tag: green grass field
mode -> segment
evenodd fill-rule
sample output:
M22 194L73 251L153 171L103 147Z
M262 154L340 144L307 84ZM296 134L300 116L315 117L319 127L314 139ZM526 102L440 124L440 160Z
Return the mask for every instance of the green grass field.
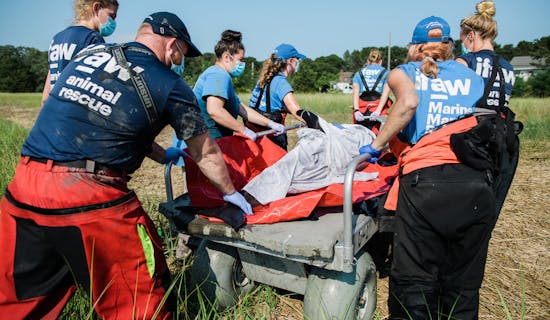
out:
M265 285L260 285L254 292L243 299L234 308L220 312L201 296L194 295L186 289L184 284L186 272L189 268L189 261L184 265L178 265L174 260L174 239L169 237L165 222L156 211L160 200L157 196L146 197L142 199L145 209L152 213L153 219L159 224L159 229L163 230L164 239L167 246L166 254L174 272L174 290L178 291L180 297L179 307L182 312L177 319L271 319L271 314L279 302L285 298L283 294ZM6 113L14 108L39 108L40 102L40 94L16 94L0 93L0 147L0 186L3 191L13 175L14 170L19 157L19 152L28 130L16 123L9 121L11 114ZM536 152L538 148L547 147L547 143L550 139L550 99L517 98L512 100L511 107L516 112L516 118L524 123L525 129L521 136L522 142L522 148L529 148ZM351 96L339 94L297 94L297 99L302 107L316 113L331 122L351 123ZM65 309L61 319L96 319L85 293L79 291ZM248 96L241 95L242 101L248 101ZM382 319L379 315L375 319ZM289 119L291 124L293 119Z

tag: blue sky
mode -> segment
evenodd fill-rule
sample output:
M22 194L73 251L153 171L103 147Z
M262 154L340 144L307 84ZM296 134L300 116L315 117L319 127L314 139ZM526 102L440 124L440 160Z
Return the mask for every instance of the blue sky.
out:
M262 60L268 56L275 46L283 42L291 43L310 58L334 54L341 56L347 50L351 51L370 46L387 46L390 36L392 45L405 46L410 39L415 24L421 19L430 15L439 15L450 23L453 37L458 38L459 21L475 11L476 0L401 0L345 0L341 1L303 0L277 0L273 1L253 0L218 1L208 0L118 0L120 4L117 21L117 29L113 35L106 38L107 42L124 42L133 40L137 28L147 14L159 11L170 11L176 13L186 24L193 41L201 51L211 53L223 30L230 29L241 31L247 55ZM73 22L73 0L6 0L0 4L2 15L0 22L0 45L8 45L32 47L46 51L53 35ZM531 41L550 35L550 0L496 0L497 13L495 17L498 23L499 33L496 43L516 45L521 40Z

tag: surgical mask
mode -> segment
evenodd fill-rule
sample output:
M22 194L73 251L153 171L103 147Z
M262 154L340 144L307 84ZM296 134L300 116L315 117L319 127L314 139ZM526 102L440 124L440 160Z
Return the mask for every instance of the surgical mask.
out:
M237 61L235 66L230 70L230 75L233 77L237 77L241 75L244 72L245 68L245 62L239 61Z
M116 27L116 21L109 16L108 15L107 21L105 24L101 24L100 22L100 28L99 32L101 36L105 36L103 37L109 36L115 31Z
M300 59L298 59L296 65L295 69L295 73L297 73L299 69L300 65Z
M171 70L177 74L181 77L183 75L185 67L184 60L184 56L177 43L177 42L175 43L177 48L180 53L181 57L181 63L179 64L175 64L172 59L170 56L171 64Z
M469 51L465 46L463 42L461 44L461 50L462 54L466 54L470 53L470 49Z

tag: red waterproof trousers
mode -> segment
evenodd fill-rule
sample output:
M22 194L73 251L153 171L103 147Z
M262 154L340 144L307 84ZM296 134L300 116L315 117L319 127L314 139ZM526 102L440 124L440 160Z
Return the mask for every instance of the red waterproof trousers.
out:
M76 283L91 295L95 310L103 319L151 319L158 310L157 320L170 317L170 308L162 300L170 283L170 276L156 229L133 192L127 189L125 181L120 177L86 173L84 169L78 169L31 161L25 156L17 167L15 176L0 204L0 315L15 319L56 319L75 290Z

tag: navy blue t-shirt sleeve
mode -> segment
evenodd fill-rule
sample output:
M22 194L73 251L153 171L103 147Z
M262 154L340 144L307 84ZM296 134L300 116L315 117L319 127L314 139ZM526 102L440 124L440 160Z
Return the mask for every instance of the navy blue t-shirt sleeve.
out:
M199 108L194 94L190 87L182 80L177 82L170 94L166 103L165 110L168 115L169 122L175 131L177 137L181 140L185 140L202 134L206 132L207 128L205 124Z

